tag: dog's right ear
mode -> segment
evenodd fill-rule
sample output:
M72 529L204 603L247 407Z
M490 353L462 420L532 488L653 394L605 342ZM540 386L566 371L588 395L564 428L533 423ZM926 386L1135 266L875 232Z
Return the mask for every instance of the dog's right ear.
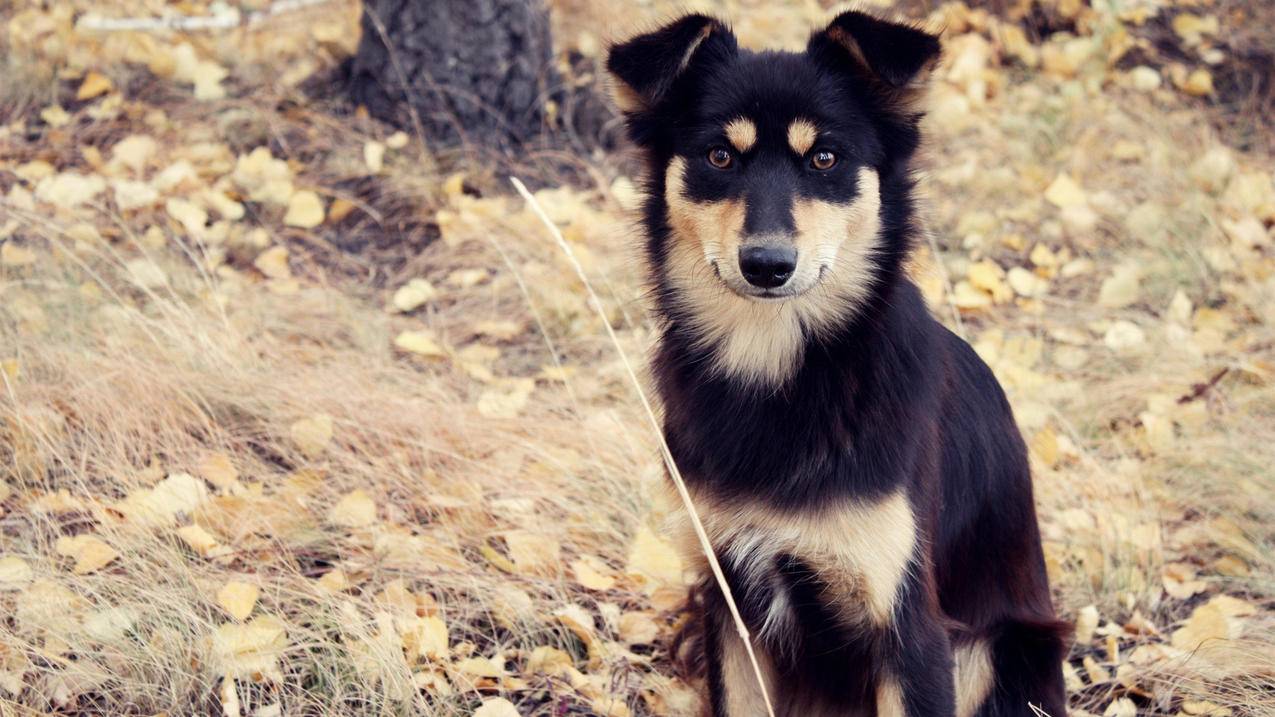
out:
M692 14L671 23L656 31L633 38L610 49L606 65L614 80L612 85L615 102L622 112L629 115L650 111L658 106L678 79L696 64L723 59L737 52L737 40L723 22L704 15Z

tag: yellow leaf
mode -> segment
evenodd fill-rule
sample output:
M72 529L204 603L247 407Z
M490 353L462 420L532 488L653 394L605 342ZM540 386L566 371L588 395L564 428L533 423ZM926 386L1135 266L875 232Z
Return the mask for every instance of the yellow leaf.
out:
M208 213L201 207L189 201L178 198L173 198L166 201L165 208L169 216L178 221L189 235L197 237L202 236L208 221Z
M286 626L277 618L270 616L260 616L246 623L229 623L221 625L214 631L210 645L213 665L216 672L233 676L256 677L278 680L281 676L278 666L278 660L287 644Z
M1184 92L1190 95L1200 97L1208 96L1214 93L1213 75L1206 69L1200 68L1193 71L1186 76L1183 81L1179 83L1179 88Z
M40 117L45 123L51 127L61 127L67 125L71 120L71 116L59 105L54 104L40 111Z
M64 172L41 179L35 187L35 198L63 209L73 209L92 200L105 191L107 185L104 178L95 174L85 175L74 172Z
M446 282L461 289L470 288L479 284L487 280L489 275L486 269L457 269L449 274L446 278Z
M198 466L197 471L200 476L215 486L222 489L228 489L237 484L238 473L230 458L223 453L211 453L204 456Z
M0 248L0 265L11 267L27 266L35 263L37 259L37 254L29 248L17 244L12 241L6 241Z
M1085 192L1075 180L1066 172L1058 175L1045 192L1045 198L1051 203L1060 208L1072 207L1085 205L1088 201Z
M1077 644L1083 645L1088 643L1092 638L1094 632L1098 627L1100 620L1099 612L1096 606L1092 604L1083 608L1078 612L1075 624L1075 630L1074 634Z
M485 391L479 396L477 407L480 414L490 418L515 418L526 404L535 387L535 379L525 378L504 379L500 384Z
M217 604L233 618L239 621L243 621L252 613L260 593L260 588L255 585L239 581L229 581L220 588L216 596Z
M1118 267L1113 271L1112 276L1103 281L1100 290L1098 300L1099 305L1108 308L1121 308L1129 306L1138 300L1140 296L1140 283L1142 271L1138 265L1133 263L1127 263Z
M289 252L286 246L276 245L260 253L252 264L265 276L272 279L287 279L292 277L288 261Z
M996 303L1002 303L1009 300L1013 297L1013 291L1004 281L1005 272L1000 266L990 259L986 259L972 264L968 267L967 275L970 285L988 293Z
M56 546L57 552L64 556L74 558L73 572L78 575L83 575L101 569L119 557L119 553L95 535L88 534L71 537L63 537L58 539Z
M392 303L395 310L402 313L409 313L417 309L426 303L435 299L437 295L437 289L428 281L421 278L414 278L397 290L393 296Z
M407 629L403 631L403 640L404 646L412 660L425 658L434 659L447 659L449 655L449 637L447 625L442 619L436 616L419 617L409 622Z
M521 323L507 320L493 320L491 321L481 321L474 325L474 329L475 333L481 334L497 340L507 341L513 339L521 333L523 327Z
M983 309L992 305L992 298L986 293L977 289L968 280L962 280L957 282L953 289L952 296L953 303L960 309L965 310Z
M1040 297L1048 293L1049 281L1022 267L1013 267L1008 271L1006 279L1009 285L1017 295L1025 297Z
M1142 329L1132 322L1125 320L1121 320L1113 323L1104 336L1104 344L1114 352L1118 354L1130 354L1135 352L1145 344L1146 338Z
M148 258L138 258L125 263L125 267L131 280L139 287L146 289L154 289L162 287L167 283L167 275L164 270Z
M330 509L327 516L329 522L338 525L351 528L364 527L373 524L377 517L377 507L375 501L361 489L356 489L347 494Z
M229 549L220 545L215 537L202 527L198 525L193 524L181 527L177 531L178 537L198 555L205 558L212 558L219 557L228 553Z
M433 332L428 330L411 330L402 332L394 339L394 344L398 349L421 356L430 357L443 357L447 355L443 347L436 342Z
M110 92L113 88L113 83L109 78L95 71L90 71L85 77L77 91L76 97L77 101L83 101L91 99Z
M628 572L647 576L658 582L681 584L683 568L682 559L671 543L655 535L650 529L643 525L638 530L629 548L627 568Z
M333 593L341 592L349 587L349 582L346 573L342 570L338 568L330 571L318 578L317 583L324 589Z
M404 132L398 131L389 136L385 141L386 146L391 149L401 149L407 146L409 139L408 135Z
M0 557L0 592L9 592L24 589L34 578L34 570L23 560L15 556Z
M626 645L641 645L654 643L659 633L660 628L650 613L644 612L627 612L622 615L618 621L617 630L619 636Z
M506 699L498 697L486 699L475 711L472 717L520 717L520 714L515 706Z
M318 414L297 421L290 426L291 439L303 454L311 458L316 458L324 452L333 435L333 422L331 416L324 414Z
M503 668L490 658L480 657L469 657L456 662L454 666L459 672L472 677L481 677L498 678L504 674Z
M1232 638L1232 627L1227 615L1218 604L1208 603L1195 609L1182 626L1173 633L1171 642L1174 647L1186 651L1191 652L1208 647L1213 647Z
M324 222L324 206L321 199L314 191L302 190L294 193L288 202L288 207L284 219L284 223L289 226L304 228L315 228Z
M363 151L363 155L365 163L372 174L378 174L383 170L386 147L383 143L375 141L369 141L364 144Z
M523 530L507 531L503 536L515 567L524 574L550 575L555 572L559 563L560 546L557 540L541 534Z
M582 557L572 562L571 567L577 582L582 586L591 590L605 591L614 587L616 580L614 576L608 574L604 574L599 566L600 562L596 558Z
M1103 717L1137 717L1138 713L1136 704L1128 698L1120 698L1110 703L1103 713Z

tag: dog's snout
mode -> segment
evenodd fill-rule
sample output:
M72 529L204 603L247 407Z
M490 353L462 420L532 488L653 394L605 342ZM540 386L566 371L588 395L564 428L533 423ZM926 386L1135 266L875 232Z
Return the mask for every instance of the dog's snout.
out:
M794 247L776 246L753 246L739 249L739 264L742 275L750 284L762 288L769 289L781 286L794 274L797 261L797 252Z

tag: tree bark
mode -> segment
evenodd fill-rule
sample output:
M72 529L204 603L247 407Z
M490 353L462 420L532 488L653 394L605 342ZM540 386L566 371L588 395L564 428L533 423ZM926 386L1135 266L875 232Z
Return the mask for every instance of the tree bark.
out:
M561 107L564 83L553 63L552 39L547 11L540 0L365 0L361 40L351 72L351 96L374 116L404 128L421 130L432 147L459 146L469 151L510 153L554 130L556 116L546 107Z

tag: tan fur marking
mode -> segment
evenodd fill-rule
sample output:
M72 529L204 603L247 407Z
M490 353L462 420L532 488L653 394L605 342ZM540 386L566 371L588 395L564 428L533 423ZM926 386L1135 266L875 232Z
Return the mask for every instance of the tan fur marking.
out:
M678 74L685 70L689 65L695 53L699 47L712 33L715 27L715 23L709 22L703 27L695 40L690 45L685 52L679 65Z
M958 647L954 650L954 664L957 717L971 717L980 708L993 687L994 673L989 647L986 641L978 641Z
M827 598L848 626L890 626L898 593L913 558L917 542L915 518L905 492L899 491L872 504L845 500L816 512L786 512L755 504L734 505L699 494L694 496L713 544L721 555L730 559L733 547L747 545L747 557L762 564L770 556L787 553L809 565L827 585ZM682 526L681 543L688 558L703 568L704 560L687 526Z
M889 677L882 677L878 684L877 691L877 717L906 717L906 711L904 705L902 690L897 680Z
M745 118L736 118L727 123L724 127L724 133L732 146L741 153L749 151L755 145L757 138L757 128L752 120Z
M643 97L626 83L612 76L610 83L611 96L616 106L622 113L631 114L641 112L647 108L647 103Z
M803 118L798 118L791 122L787 131L787 140L791 149L800 156L804 156L814 145L817 139L818 133L813 123Z
M724 626L720 633L720 652L722 685L726 710L728 717L763 717L767 714L763 697L742 639L732 626ZM776 681L772 665L764 652L754 644L754 649L766 683L767 692L773 699L776 695Z
M798 200L794 207L799 264L790 284L808 289L801 295L776 304L738 296L722 282L745 285L737 261L745 210L742 199L699 204L684 197L685 159L678 157L667 168L665 196L674 237L663 269L702 336L703 349L712 353L716 369L764 384L779 384L788 379L796 368L806 333L830 331L866 299L873 275L871 256L879 244L880 196L877 174L867 167L859 169L859 195L847 206L812 200Z

